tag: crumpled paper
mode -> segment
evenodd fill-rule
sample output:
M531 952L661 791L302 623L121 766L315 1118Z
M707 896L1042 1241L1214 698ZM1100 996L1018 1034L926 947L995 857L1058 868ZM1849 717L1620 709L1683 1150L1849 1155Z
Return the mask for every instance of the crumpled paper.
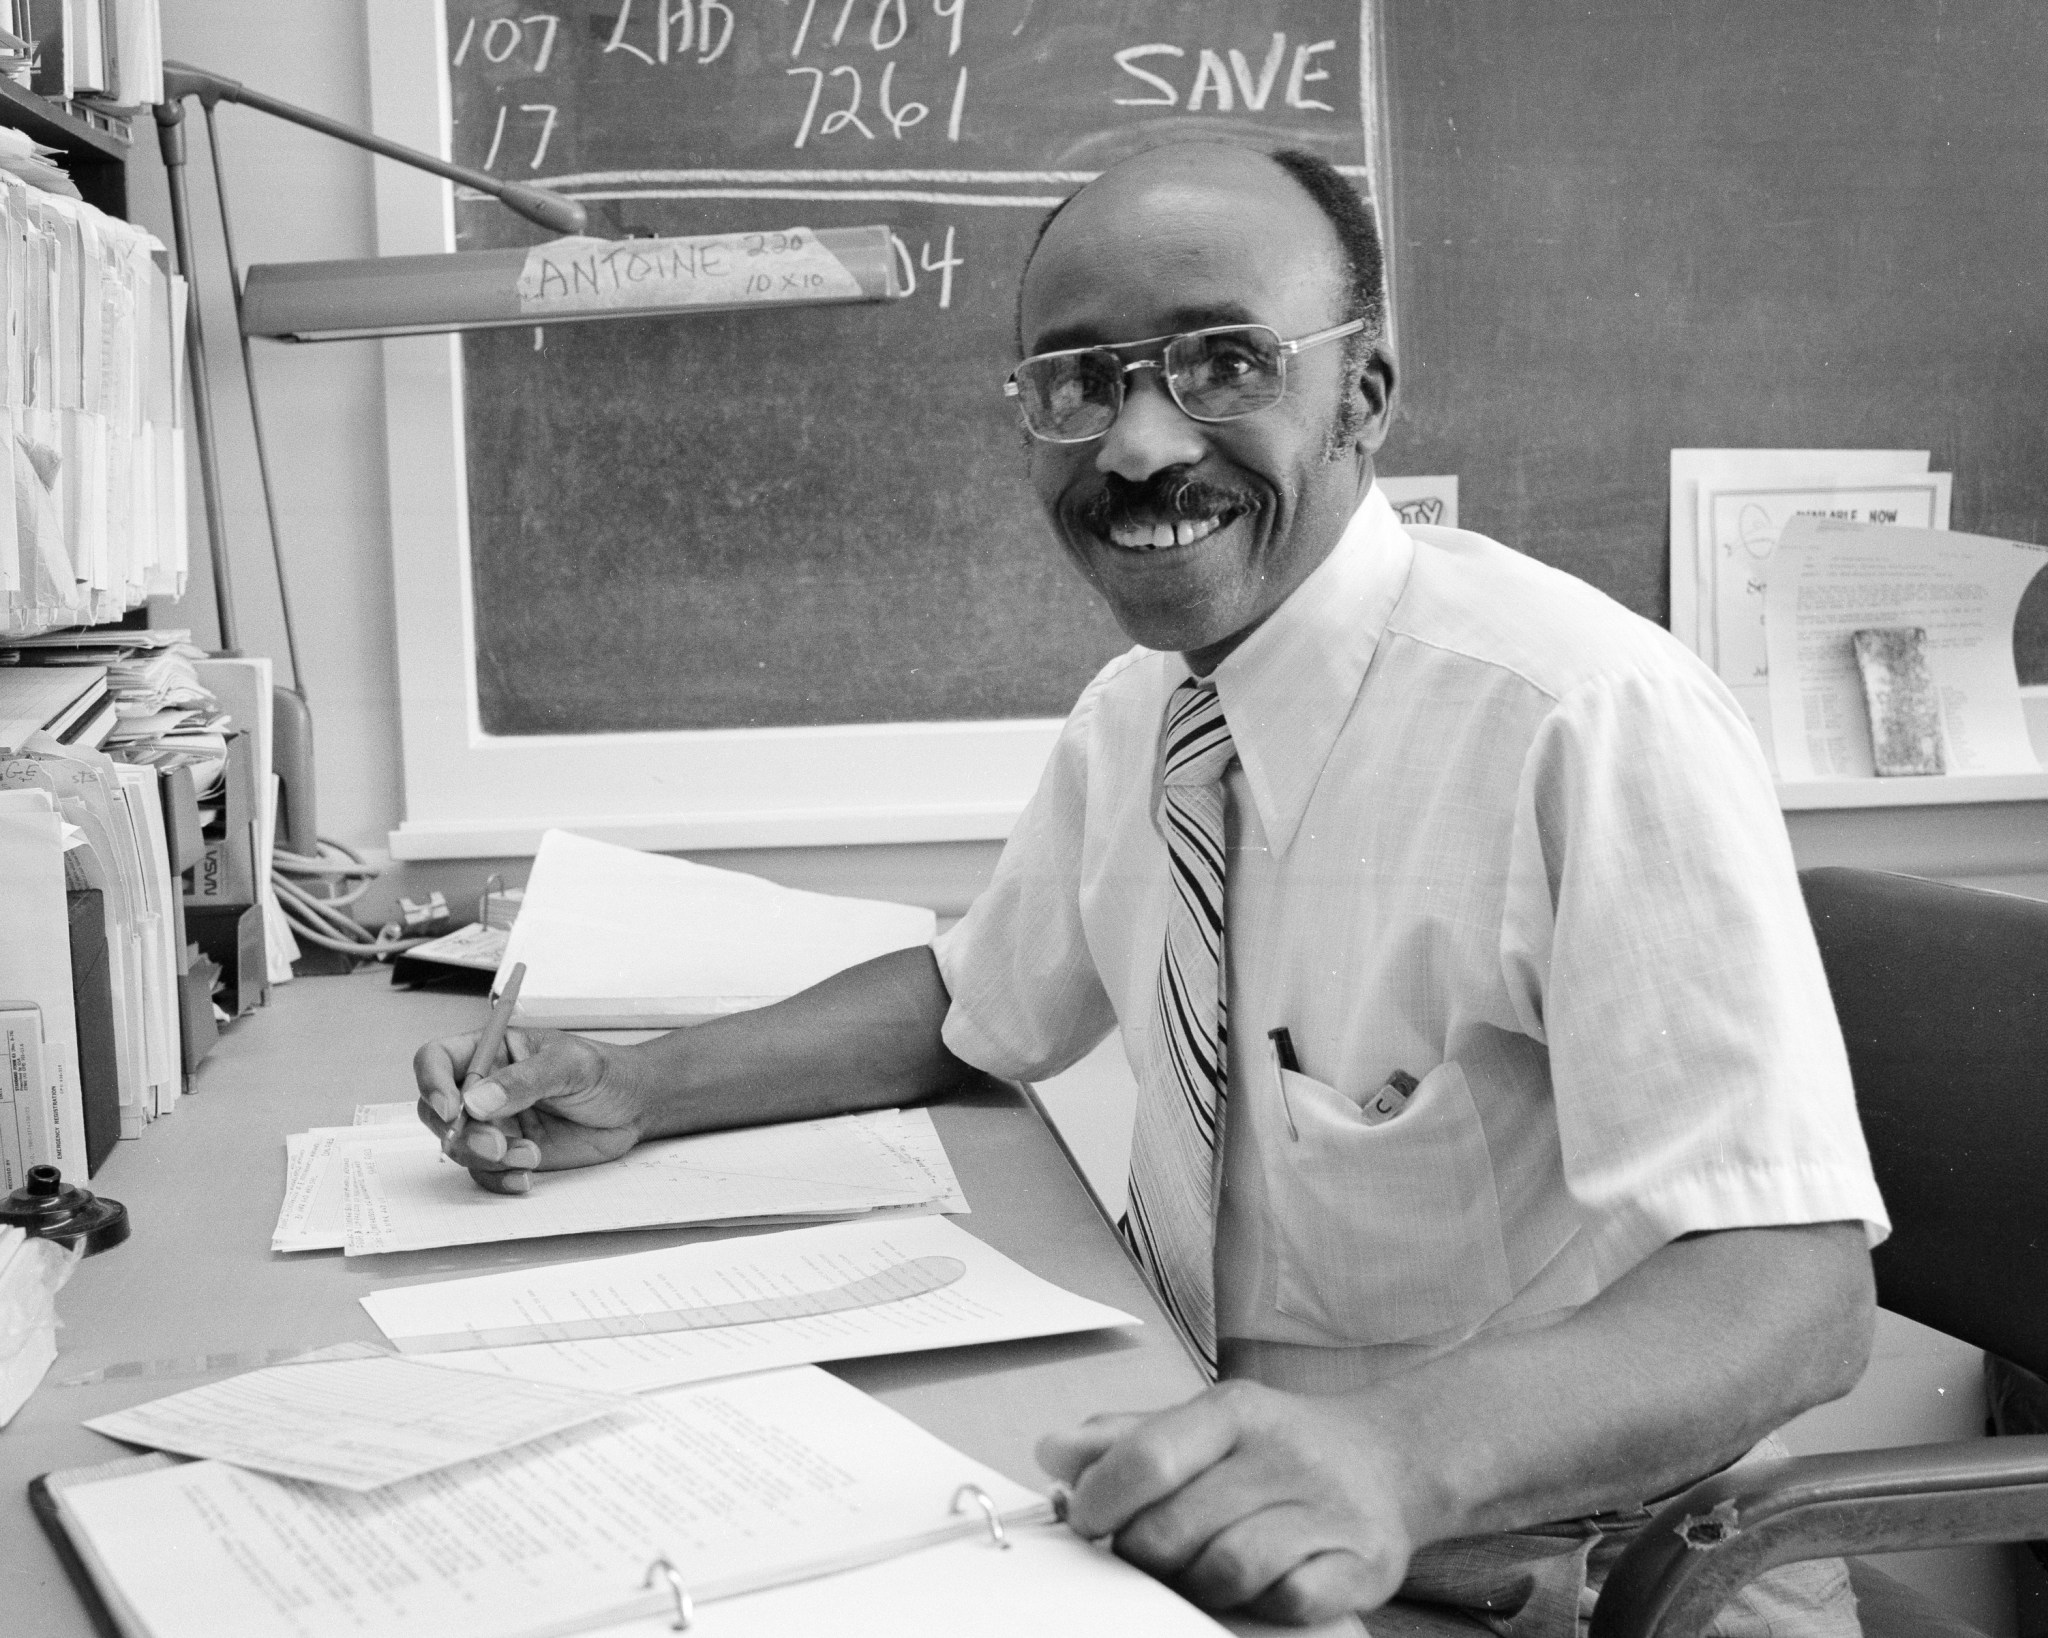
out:
M57 1324L55 1298L83 1255L82 1244L67 1246L55 1241L30 1237L11 1224L0 1229L0 1426L4 1426L32 1393L55 1358Z

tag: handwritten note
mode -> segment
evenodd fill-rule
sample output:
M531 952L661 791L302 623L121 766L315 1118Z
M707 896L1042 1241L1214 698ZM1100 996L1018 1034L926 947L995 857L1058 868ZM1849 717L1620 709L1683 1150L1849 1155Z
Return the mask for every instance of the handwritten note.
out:
M809 228L793 228L785 231L618 241L567 237L530 248L517 287L521 314L538 318L568 314L686 306L728 306L785 301L813 302L834 298L861 299L864 293L858 281Z

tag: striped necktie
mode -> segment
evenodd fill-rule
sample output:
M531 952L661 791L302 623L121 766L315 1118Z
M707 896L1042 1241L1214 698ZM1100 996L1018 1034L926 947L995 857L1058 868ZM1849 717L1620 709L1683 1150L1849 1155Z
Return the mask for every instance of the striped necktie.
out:
M1218 1153L1225 1107L1227 1068L1226 995L1223 978L1225 837L1223 776L1236 754L1214 684L1191 676L1168 700L1161 750L1162 827L1168 846L1170 883L1166 935L1156 989L1151 1050L1143 1054L1125 1231L1160 1300L1214 1376L1217 1364L1213 1275Z

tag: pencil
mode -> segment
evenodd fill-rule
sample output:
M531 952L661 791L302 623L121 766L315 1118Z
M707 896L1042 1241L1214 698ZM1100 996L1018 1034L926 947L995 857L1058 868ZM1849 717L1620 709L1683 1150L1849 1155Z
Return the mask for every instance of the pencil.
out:
M460 1137L466 1126L466 1093L496 1069L526 969L524 963L516 963L513 968L506 985L493 1008L477 1047L471 1058L460 1091L457 1108L449 1137L451 1144Z

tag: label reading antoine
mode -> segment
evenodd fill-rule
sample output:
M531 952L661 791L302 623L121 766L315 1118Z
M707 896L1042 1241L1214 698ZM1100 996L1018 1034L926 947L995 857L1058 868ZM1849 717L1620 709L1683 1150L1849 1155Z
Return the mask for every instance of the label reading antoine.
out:
M811 229L795 228L777 232L612 241L588 238L566 238L530 248L516 288L522 316L661 307L819 301L861 297L861 285Z

